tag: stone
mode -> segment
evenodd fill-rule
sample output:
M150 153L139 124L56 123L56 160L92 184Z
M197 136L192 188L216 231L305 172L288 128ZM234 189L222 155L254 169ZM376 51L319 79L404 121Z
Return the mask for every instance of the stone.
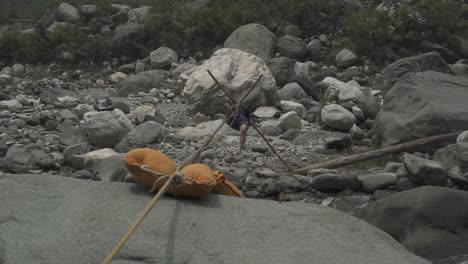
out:
M304 189L304 185L298 180L293 177L284 175L281 175L279 179L280 184L282 185L282 189L295 190L302 190Z
M409 190L415 188L419 186L417 185L411 181L408 177L402 177L398 179L396 185L395 185L398 190L401 191Z
M356 122L356 119L354 115L342 106L335 104L330 104L322 108L321 114L321 118L324 123L328 126L332 128L348 131Z
M108 78L114 83L117 83L128 78L128 75L122 72L117 72L113 74Z
M329 101L337 101L343 104L349 102L353 102L363 111L365 115L373 117L378 113L380 109L380 105L375 98L367 88L357 87L340 81L332 77L327 77L321 82L327 85L327 88L324 94L324 98Z
M261 106L275 106L279 104L276 82L267 66L262 60L255 56L239 50L223 48L215 52L211 58L207 60L192 73L186 83L182 94L187 100L189 104L194 105L194 110L209 115L213 115L217 113L224 112L223 106L229 99L214 83L214 81L206 71L209 70L233 97L239 97L245 93L250 89L259 76L263 75L262 79L257 86L245 100L243 106L250 112Z
M266 178L266 179L270 178L275 179L279 179L280 175L278 173L271 169L267 168L260 168L255 170L255 175L259 177L260 178Z
M296 112L299 116L303 116L306 112L306 108L301 104L296 102L290 101L282 101L284 100L280 101L282 111L287 113L292 111Z
M148 215L126 245L126 252L134 252L129 255L125 253L113 261L117 264L138 264L142 258L147 262L168 262L181 263L187 260L187 256L193 256L193 263L247 263L254 258L256 264L274 263L307 263L312 259L320 259L321 264L343 263L379 264L427 264L431 262L413 255L390 236L361 220L339 211L313 204L290 203L286 206L275 201L236 198L212 194L195 201L166 197L158 203L156 212ZM102 248L111 241L119 241L122 232L111 232L116 227L121 227L123 231L133 219L152 198L147 189L137 184L103 183L49 175L5 175L0 181L0 200L13 202L1 202L0 207L1 219L12 219L3 224L8 226L8 232L0 232L4 256L8 256L6 264L17 263L65 263L84 264L100 262L104 255ZM291 255L288 250L277 243L281 241L295 241L297 251L305 253ZM170 236L179 248L184 248L183 252L168 250L156 245L167 245ZM221 216L223 220L216 224L217 230L205 219L217 219ZM153 223L172 223L175 230L186 230L183 232L174 232L167 226ZM200 230L204 230L203 235L210 238L203 243L197 243L200 238ZM26 248L34 249L34 253L27 253L14 245L19 244ZM224 243L228 239L234 241L242 241L233 250L233 245ZM18 210L18 206L27 209L27 205L41 210ZM221 256L213 256L212 252L226 252ZM21 219L35 219L31 222L23 223ZM177 221L173 221L174 212L178 213ZM239 234L239 229L250 235ZM57 222L62 227L58 231ZM77 244L86 246L77 248ZM221 238L219 230L223 230Z
M34 169L35 165L34 160L28 149L21 147L13 145L8 150L4 158L3 159L3 163L2 168L8 172L17 174L26 173L33 169Z
M279 126L279 122L275 120L268 120L261 123L260 124L259 130L264 134L268 136L278 136L282 134L283 134L283 129ZM300 125L300 121L299 119L299 123Z
M0 101L0 110L3 109L5 109L11 112L15 112L23 107L21 103L18 100L14 99L12 100L10 100Z
M463 131L465 132L460 133L459 137L458 135L456 142L457 140L457 143L463 142L468 143L468 131Z
M309 53L312 57L317 57L320 53L323 47L320 41L320 40L313 38L307 45L307 49Z
M81 119L86 113L94 111L94 106L87 104L80 104L71 110Z
M165 68L170 67L172 63L176 63L178 60L178 54L173 50L167 47L161 47L156 50L150 53L150 62L153 69L161 69Z
M419 45L421 46L421 51L426 52L435 52L439 53L444 60L448 63L454 63L460 59L460 58L456 53L451 50L450 50L439 44L427 41L421 41L423 42Z
M79 7L79 11L81 15L88 17L92 17L96 15L97 15L98 9L96 5L82 5Z
M259 24L252 23L250 24L244 25L235 30L226 40L224 43L224 48L238 49L256 56L267 62L273 57L275 51L277 40L275 34L270 31L264 26Z
M439 149L434 153L433 158L436 161L440 162L446 170L456 167L460 167L463 171L468 171L468 142L462 142L464 141L449 145L447 147Z
M358 178L362 190L368 192L373 192L378 189L384 189L394 185L397 183L397 178L395 173L389 173L385 172L387 173L375 173L371 174L359 175Z
M281 113L280 112L277 108L274 107L262 106L260 107L259 107L251 114L255 117L260 118L272 118L277 116Z
M276 81L276 83L280 86L282 86L288 83L291 78L293 74L294 62L291 58L285 57L277 57L279 58L274 58L270 59L267 63L268 67Z
M130 11L131 7L127 5L117 4L111 4L111 9L113 13L124 13L126 14Z
M468 76L468 65L466 64L458 63L454 63L456 64L450 65L450 69L452 73L453 72L455 76L459 76L464 77Z
M466 244L466 234L468 230L465 224L468 217L468 211L459 209L468 207L468 194L464 191L432 186L423 186L389 196L374 203L368 205L362 209L355 215L369 223L386 232L397 240L408 249L417 254L428 259L437 258L445 258L451 256L462 255L466 255L467 251Z
M163 124L167 121L163 114L159 111L153 106L143 105L144 106L139 106L131 112L128 116L131 120L135 120L137 124L142 124L145 122L150 121L154 121Z
M128 11L128 22L131 23L135 23L144 24L151 14L151 7L149 6L143 6L141 7L132 9Z
M269 196L275 196L279 194L282 190L282 187L278 181L270 178L269 178L262 182L262 183L259 187L260 191L266 195Z
M398 170L404 166L402 163L396 162L388 162L385 166L384 171L385 169L385 172L397 173Z
M80 15L79 10L75 7L67 3L62 3L58 6L57 11L57 17L60 21L65 22L75 23L80 21Z
M294 59L299 59L304 57L307 53L307 47L303 40L299 38L289 35L285 35L278 40L276 48L277 48L278 52L287 57Z
M456 184L460 186L467 186L468 184L468 178L466 178L464 177L462 169L459 167L454 167L450 169L447 172L448 179L452 181Z
M155 87L159 87L165 80L169 78L170 72L162 70L150 70L152 71L147 71L136 74L131 76L120 82L117 88L117 94L122 97L126 97L130 94L138 94L139 92L143 92L148 93L151 89Z
M366 138L366 133L360 128L354 124L350 130L350 135L352 139L357 140L362 140Z
M25 70L26 70L24 65L20 64L14 64L12 67L12 77L18 77L22 76L25 72Z
M430 136L444 134L452 132L463 131L468 129L468 109L465 104L468 100L468 79L454 76L437 72L430 71L428 72L414 73L404 76L385 96L383 105L378 117L376 131L378 142L383 145L387 146ZM442 127L439 122L444 122Z
M332 132L321 130L316 130L312 131L308 131L302 133L293 140L293 144L298 145L309 145L309 144L313 146L322 145L329 149L340 149L348 147L351 143L351 139L349 134L346 134L338 132Z
M127 170L125 166L119 153L116 152L111 149L106 148L98 150L79 155L80 157L84 159L85 168L92 173L94 177L98 180L109 182L123 182L127 174Z
M304 91L300 85L296 83L288 83L278 92L280 100L289 101L299 102L300 100L308 97L308 96Z
M156 143L160 143L166 135L170 132L160 124L156 122L152 121L148 121L138 126L124 137L116 147L116 151L117 150L122 153L125 153L135 148L140 148L147 147L151 144Z
M329 46L331 45L331 41L330 43L328 36L324 34L320 34L318 38L321 43L325 46Z
M224 121L222 120L213 120L215 121L210 121L198 124L196 127L190 127L190 126L179 129L176 133L179 136L187 140L196 141L200 140L211 135L216 128Z
M441 163L434 161L422 158L407 153L403 155L402 160L409 174L409 178L415 183L421 185L427 185L444 186L447 180L447 174Z
M284 131L286 131L290 129L301 128L301 120L297 112L293 111L283 114L279 119L278 122L278 126Z
M112 46L118 48L123 48L132 43L135 41L141 40L143 37L144 30L144 26L138 23L128 23L117 26L115 29L112 38Z
M352 51L348 49L344 48L346 49L342 49L336 56L336 63L338 67L343 67L352 66L357 60L358 59L356 54Z
M87 140L84 129L78 128L71 126L69 127L63 128L59 137L59 143L66 146L69 146L84 142L88 141Z
M339 191L344 190L351 187L353 184L354 179L351 177L347 175L339 174L323 174L315 176L312 180L311 184L311 186L320 191Z
M129 74L131 74L135 72L135 63L130 63L122 65L118 68L118 71L124 73L128 75ZM112 75L111 78L112 80ZM124 79L127 77L123 78Z
M63 151L64 155L65 163L76 169L84 169L85 167L85 163L84 158L79 156L79 155L84 154L89 152L90 148L89 144L87 142L83 142L74 145L68 146Z
M268 152L269 151L269 147L265 145L256 144L252 146L251 149L253 152L264 153Z
M446 62L442 58L439 53L435 52L429 52L410 57L400 59L389 65L382 71L382 80L378 83L382 84L380 88L383 93L384 94L392 88L396 82L402 78L405 74L409 73L429 71L435 71L444 73L448 73L450 69Z
M46 154L43 150L33 150L32 152L31 150L31 155L34 161L35 166L42 169L47 170L52 168L55 166L55 162L50 155Z
M134 129L131 122L122 111L116 109L111 112L110 111L100 112L93 112L85 114L84 119L84 123L83 127L88 138L88 142L98 147L113 147L117 145L128 133Z

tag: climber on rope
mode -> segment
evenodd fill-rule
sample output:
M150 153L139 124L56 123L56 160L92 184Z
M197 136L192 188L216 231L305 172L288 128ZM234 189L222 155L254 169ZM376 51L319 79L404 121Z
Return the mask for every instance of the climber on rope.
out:
M237 103L230 104L226 102L224 105L226 114L229 118L227 120L227 124L232 128L236 130L240 131L240 147L239 151L241 151L246 141L247 134L250 124L250 115L246 109L241 106Z

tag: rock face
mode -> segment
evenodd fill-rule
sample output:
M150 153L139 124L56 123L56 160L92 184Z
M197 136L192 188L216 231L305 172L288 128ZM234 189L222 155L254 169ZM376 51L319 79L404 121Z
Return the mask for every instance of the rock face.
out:
M161 47L156 50L150 53L150 60L151 66L155 69L160 69L170 67L172 63L176 63L178 60L178 54L173 50L167 47Z
M382 72L382 77L381 88L382 92L386 93L401 77L408 73L414 72L435 71L446 73L450 71L449 67L445 61L442 58L439 53L435 52L431 52L427 53L421 54L411 57L403 58L394 62L386 67Z
M117 145L129 132L133 130L133 126L131 122L121 110L117 109L111 112L108 111L104 112L91 112L84 115L84 127L88 142L98 147L113 147Z
M233 32L226 40L224 43L224 48L238 49L243 51L257 56L262 59L266 62L270 60L273 56L275 51L277 39L274 33L270 32L265 26L258 24L252 23L240 27Z
M468 229L466 224L468 220L468 211L461 208L468 208L468 193L463 191L450 189L441 187L426 186L413 189L389 196L372 204L361 210L358 216L368 222L383 230L394 237L409 249L419 255L431 259L441 259L451 256L468 254L468 245L467 241Z
M235 49L228 49L224 48L215 52L211 58L206 61L193 72L187 81L182 94L189 102L195 106L195 110L205 114L211 114L223 112L223 104L229 101L226 95L216 86L214 81L207 72L208 69L233 97L240 99L261 75L263 75L261 80L245 101L243 105L251 112L260 106L273 106L278 105L278 94L275 80L265 63L257 57L248 53Z
M152 70L150 71L146 71L129 77L124 80L118 85L117 92L119 96L127 96L130 94L136 94L139 92L149 92L153 88L157 87L171 75L168 71L160 70Z
M386 95L384 99L384 103L378 117L377 124L377 132L378 138L381 144L386 145L407 141L429 136L461 131L468 129L468 107L465 106L468 99L468 79L454 76L437 72L423 72L410 74L401 79Z
M256 263L308 263L312 259L319 259L322 264L350 263L373 264L429 264L429 262L410 253L388 235L364 222L346 214L326 207L293 203L286 205L275 202L211 195L199 200L180 200L168 197L162 200L147 217L120 252L114 262L119 263L148 263L164 262L183 263L247 263L254 259ZM0 203L0 219L5 219L0 226L0 239L2 246L0 258L4 264L29 263L46 264L65 263L84 264L101 262L113 245L123 234L128 226L150 201L152 197L141 185L96 182L46 175L7 175L0 179L0 200L5 202ZM277 241L294 241L294 251ZM214 225L212 220L223 218ZM447 213L461 212L455 209Z
M321 117L323 122L328 126L332 128L343 130L348 130L356 123L356 119L354 115L349 111L340 105L335 104L331 104L324 107L321 112Z

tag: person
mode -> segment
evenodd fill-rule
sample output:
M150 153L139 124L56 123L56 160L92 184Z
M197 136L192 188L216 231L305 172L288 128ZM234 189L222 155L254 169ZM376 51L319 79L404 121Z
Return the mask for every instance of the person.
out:
M237 103L231 104L225 102L224 108L225 106L225 111L228 118L227 123L230 127L236 130L240 131L240 137L239 141L240 147L239 151L241 151L246 141L247 134L250 124L250 115L246 109L242 107Z

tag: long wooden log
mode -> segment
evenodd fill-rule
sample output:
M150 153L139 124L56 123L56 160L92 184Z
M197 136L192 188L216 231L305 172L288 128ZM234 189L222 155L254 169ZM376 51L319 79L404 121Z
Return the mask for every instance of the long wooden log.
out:
M461 133L459 132L452 133L428 137L383 148L349 156L315 164L304 167L293 171L292 174L307 174L308 171L315 169L321 169L325 168L329 169L336 168L360 162L378 158L393 154L404 152L413 151L422 147L428 144L436 144L444 142L455 141L458 136Z

